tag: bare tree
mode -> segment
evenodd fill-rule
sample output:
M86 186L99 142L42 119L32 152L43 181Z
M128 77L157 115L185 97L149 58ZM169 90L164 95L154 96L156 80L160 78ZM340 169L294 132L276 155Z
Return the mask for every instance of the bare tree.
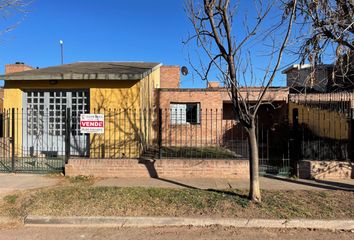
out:
M296 12L296 24L298 24L300 30L297 36L297 43L295 53L299 55L302 63L308 62L312 64L313 68L312 76L315 76L317 67L324 60L329 60L336 65L333 69L331 86L333 89L338 88L354 88L354 9L354 0L298 0ZM288 2L283 3L288 5Z
M19 14L22 16L27 12L26 8L30 3L29 1L19 0L0 0L0 17L2 21L3 22L4 22L10 18L8 17L13 17L14 15ZM14 29L21 21L21 19L17 19L15 23L2 23L2 28L0 31L0 35L1 35Z
M250 188L249 197L252 201L261 202L261 196L259 182L259 157L257 140L256 135L256 118L257 112L260 106L265 103L264 99L267 92L272 85L274 79L281 62L283 53L288 41L292 26L295 13L296 0L289 2L286 8L287 16L280 16L280 21L270 27L268 26L267 30L261 33L261 26L276 5L276 1L267 1L267 4L261 0L255 2L253 14L255 19L252 27L246 15L242 20L242 14L238 12L238 4L232 5L229 0L205 0L201 2L190 0L186 4L186 9L195 31L185 42L186 44L192 40L196 40L197 46L203 50L208 60L206 64L201 60L202 64L198 67L192 66L200 76L204 80L208 78L213 69L217 71L229 93L236 116L248 134L248 138L250 153ZM250 45L257 41L266 42L266 39L270 39L271 49L267 54L269 56L268 61L261 77L256 76L253 70L251 49ZM249 86L253 86L257 83L256 78L261 86L256 102L249 102L248 97L251 92ZM276 28L283 26L281 41L277 42L280 38L279 31L277 36L272 34Z

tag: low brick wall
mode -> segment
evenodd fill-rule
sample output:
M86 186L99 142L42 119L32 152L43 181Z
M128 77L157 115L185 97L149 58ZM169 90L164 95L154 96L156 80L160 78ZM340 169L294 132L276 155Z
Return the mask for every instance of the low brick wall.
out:
M308 160L304 160L299 163L299 177L306 179L348 179L353 178L353 170L351 165L349 162L329 161L318 161Z
M174 178L232 178L247 179L249 176L249 171L248 160L243 160L207 159L203 160L187 159L170 159L152 160L130 159L70 159L65 166L65 176L76 176L81 175L99 177L151 177Z

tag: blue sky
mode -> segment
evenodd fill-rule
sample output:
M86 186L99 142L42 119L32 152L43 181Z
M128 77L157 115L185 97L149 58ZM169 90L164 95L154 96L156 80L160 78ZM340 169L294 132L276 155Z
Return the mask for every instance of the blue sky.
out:
M32 66L41 68L60 64L60 51L59 40L64 40L64 62L69 63L79 61L142 61L161 62L166 65L188 65L188 49L183 46L182 42L192 30L191 24L186 16L183 5L183 0L157 0L153 1L135 0L126 1L106 0L35 0L28 8L28 13L24 15L13 14L6 19L3 18L0 27L3 28L16 22L21 21L14 30L0 36L0 65L3 66L7 63L13 63L17 61L24 62ZM204 87L206 84L191 74L182 78L182 87ZM285 85L285 75L278 74L275 85ZM242 10L253 11L247 7L247 1L242 1L244 6ZM255 59L254 65L259 65L263 61Z

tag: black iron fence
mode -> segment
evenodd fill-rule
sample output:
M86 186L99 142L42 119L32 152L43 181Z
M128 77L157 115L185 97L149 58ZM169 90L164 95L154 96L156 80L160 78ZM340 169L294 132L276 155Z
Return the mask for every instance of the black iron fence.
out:
M95 133L96 128L92 127L93 133L83 132L81 125L84 121L80 118L82 114L88 114L88 109L81 110L75 109L44 109L33 108L29 109L12 109L0 112L0 171L11 172L62 172L66 161L70 158L136 158L149 151L149 147L153 146L156 142L157 132L153 122L152 113L147 110L140 111L132 109L116 110L118 109L100 110L93 109L94 116L102 114L103 120L101 132Z
M291 137L299 153L297 157L300 160L336 160L343 161L350 160L352 148L351 143L352 135L351 131L353 127L352 123L351 102L354 98L352 93L340 93L338 94L311 94L303 96L299 95L290 96L289 106L290 122L292 129L292 133Z
M64 142L61 133L57 135L54 131L52 134L43 134L42 130L44 127L42 119L38 114L31 113L31 118L29 112L24 113L14 109L10 110L7 110L0 113L0 172L36 172L40 173L53 172L62 172L64 167L65 157L65 151L59 146L63 146ZM55 145L53 142L57 140Z
M249 156L248 136L246 131L235 117L236 115L231 111L225 111L222 109L202 109L185 106L178 107L174 106L170 109L160 109L160 115L159 153L161 158L192 158L237 159L242 159L247 160ZM286 119L286 115L275 118L271 116L278 111L274 109L262 109L257 119L257 139L259 148L260 168L261 173L279 173L288 174L290 169L288 131L288 127ZM277 113L282 115L282 112Z
M129 109L75 109L64 108L54 109L12 109L4 111L0 114L0 171L27 172L62 172L67 158L109 158L113 159L146 157L157 158L244 159L249 159L249 152L247 132L240 124L232 110L214 109L201 109L199 104L172 104L170 109L151 110ZM351 133L353 129L347 103L317 102L294 100L290 99L289 105L276 108L262 106L257 117L257 139L259 148L260 168L261 173L288 173L291 168L290 158L297 160L305 159L316 160L345 160L350 158L351 148ZM101 132L84 132L82 114L102 114L103 123Z

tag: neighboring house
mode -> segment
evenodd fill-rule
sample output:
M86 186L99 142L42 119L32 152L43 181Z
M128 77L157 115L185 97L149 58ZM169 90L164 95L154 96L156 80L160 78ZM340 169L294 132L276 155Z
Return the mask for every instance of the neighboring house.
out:
M283 74L286 74L287 85L290 89L290 93L326 93L333 92L352 91L354 88L354 59L353 54L349 55L345 55L341 58L337 60L336 64L320 64L315 67L310 64L297 64L293 65L282 71Z
M287 87L290 87L290 92L297 93L326 92L330 79L332 79L333 69L333 65L329 64L322 64L317 66L315 71L313 66L309 64L295 64L282 71L283 74L286 74Z
M112 144L123 140L127 142L152 141L154 132L151 130L153 118L152 111L155 107L154 94L154 89L160 87L160 80L161 70L168 73L168 67L164 67L159 63L137 62L79 62L58 66L36 69L22 63L10 64L5 66L5 75L2 76L5 81L4 90L4 109L10 109L15 108L17 121L16 125L17 129L16 134L19 154L39 154L49 152L55 155L63 153L65 148L64 140L65 130L64 114L66 109L70 109L72 133L71 146L71 154L85 156L94 155L92 151L103 146L111 146L106 152L106 156L115 157L124 157L129 155L121 147ZM81 113L104 113L108 117L104 128L112 130L98 136L79 133L79 118ZM129 157L139 156L140 147L137 143L130 146ZM128 119L133 115L120 111L123 109L134 110L134 119ZM113 133L121 130L119 136ZM124 117L124 128L122 122ZM144 109L144 116L141 115Z
M170 148L174 148L182 146L189 147L195 147L220 146L233 152L241 158L247 158L248 153L247 146L247 135L237 119L229 96L228 89L221 87L215 82L210 82L207 88L163 88L157 89L158 105L161 110L161 118L162 122L161 131L161 139L162 145ZM258 137L263 141L268 141L266 134L276 134L281 131L284 125L287 121L287 104L289 91L287 87L271 87L267 92L264 99L264 103L269 103L261 106L258 113L258 119L257 124L260 135L262 131L266 135ZM241 88L243 97L250 103L257 101L261 90L263 90L259 87L252 87L248 88Z

